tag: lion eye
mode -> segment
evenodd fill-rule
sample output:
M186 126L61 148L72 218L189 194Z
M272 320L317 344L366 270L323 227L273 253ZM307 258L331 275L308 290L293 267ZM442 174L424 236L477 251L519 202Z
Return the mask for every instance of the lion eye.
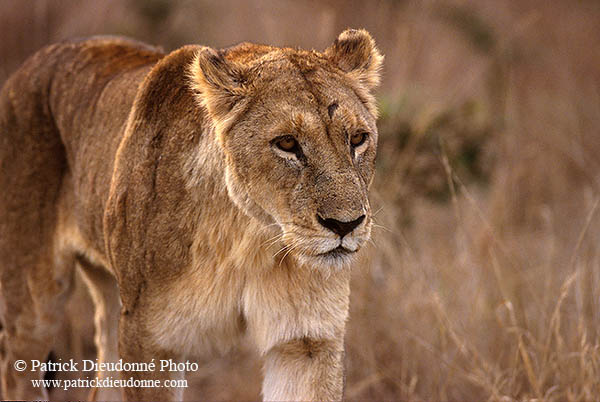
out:
M275 145L280 149L286 152L295 152L299 147L297 142L293 137L289 136L285 136L285 137L280 138L275 141Z
M355 148L363 144L366 140L368 136L368 133L364 132L360 132L352 135L351 134L350 141L351 146Z

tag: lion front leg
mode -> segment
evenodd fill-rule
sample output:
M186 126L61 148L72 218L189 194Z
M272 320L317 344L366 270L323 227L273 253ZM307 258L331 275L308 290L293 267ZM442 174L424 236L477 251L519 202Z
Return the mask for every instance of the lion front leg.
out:
M166 369L161 369L161 361L179 361L180 357L157 346L152 337L146 329L147 322L145 318L151 310L138 307L135 311L125 313L121 315L119 330L119 353L124 362L133 364L140 363L155 363L154 369L143 370L121 371L121 379L127 383L122 387L126 401L174 401L183 399L183 388L178 387L175 380L182 380L185 372Z
M330 272L307 269L303 267L286 267L287 269L272 270L267 274L247 282L243 300L248 333L255 343L259 352L265 357L264 368L263 400L341 400L343 396L344 375L343 364L345 323L348 316L350 275L348 271L341 270Z
M343 339L323 340L304 338L293 340L273 347L265 356L265 376L263 386L263 400L274 401L292 400L331 401L341 400L343 395Z

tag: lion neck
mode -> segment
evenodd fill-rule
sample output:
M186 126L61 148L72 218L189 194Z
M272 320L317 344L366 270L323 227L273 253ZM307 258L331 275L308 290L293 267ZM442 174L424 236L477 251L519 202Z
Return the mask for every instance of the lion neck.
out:
M278 253L284 246L277 239L281 229L273 222L269 222L252 210L253 206L240 197L232 196L232 191L227 185L227 160L211 129L208 135L203 135L197 147L184 158L183 168L189 193L194 206L192 216L197 223L193 254L195 264L215 264L220 266L249 267L269 269L273 266L286 266L295 264L292 258L282 258L284 253Z

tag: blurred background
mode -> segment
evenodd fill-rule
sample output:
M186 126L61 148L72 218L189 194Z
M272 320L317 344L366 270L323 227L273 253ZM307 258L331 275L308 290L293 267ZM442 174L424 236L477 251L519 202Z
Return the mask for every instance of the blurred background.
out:
M377 93L381 114L378 164L372 199L377 223L372 244L354 275L350 318L346 339L346 398L350 400L592 400L600 396L600 57L600 2L593 0L336 0L178 1L156 0L99 1L65 0L4 0L0 1L0 84L39 47L67 38L100 34L126 35L172 50L189 42L222 47L245 41L323 50L347 27L368 29L386 56L382 84ZM187 400L257 400L260 393L261 363L247 345L238 353L201 362L201 369L190 379ZM70 323L54 355L68 359L77 356L93 357L92 308L83 288L70 305ZM52 398L86 398L82 395L53 392Z

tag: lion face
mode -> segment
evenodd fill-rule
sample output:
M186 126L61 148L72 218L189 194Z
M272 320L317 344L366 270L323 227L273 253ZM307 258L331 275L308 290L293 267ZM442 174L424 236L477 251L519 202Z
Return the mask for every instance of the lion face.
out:
M239 207L265 224L280 229L284 246L280 251L282 255L294 255L302 262L320 266L342 266L348 264L364 243L369 239L372 220L368 196L368 189L373 177L377 140L374 103L369 91L378 81L378 70L382 59L366 31L345 31L325 53L259 47L264 53L246 64L236 63L235 54L218 54L209 49L202 50L196 61L198 69L192 71L192 77L196 77L202 102L214 120L218 141L226 159L226 182L229 195ZM252 50L252 45L242 45L242 49ZM238 51L239 59L248 54Z

